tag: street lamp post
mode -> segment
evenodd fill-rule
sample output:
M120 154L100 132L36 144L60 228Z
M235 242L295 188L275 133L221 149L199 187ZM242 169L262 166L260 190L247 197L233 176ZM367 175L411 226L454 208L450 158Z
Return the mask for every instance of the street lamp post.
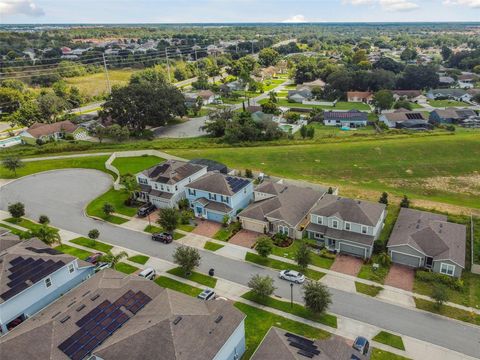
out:
M293 283L290 283L291 293L291 308L293 308Z

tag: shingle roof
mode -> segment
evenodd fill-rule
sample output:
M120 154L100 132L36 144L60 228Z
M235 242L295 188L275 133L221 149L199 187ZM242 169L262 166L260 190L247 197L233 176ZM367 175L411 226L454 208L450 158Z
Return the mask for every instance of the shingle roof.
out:
M406 121L415 119L416 120L422 120L426 121L426 118L422 112L416 111L409 111L404 109L400 109L394 112L390 113L387 113L383 114L388 121L397 123L398 122Z
M420 90L392 90L392 93L401 97L414 98L419 96L423 94L422 93Z
M231 196L237 193L247 186L252 181L249 179L227 175L217 172L209 172L198 179L190 183L186 187L194 189L201 190L222 195Z
M466 233L466 228L464 225L447 222L447 216L413 209L402 208L393 229L387 246L408 245L436 260L450 259L464 268L465 265Z
M359 224L374 226L378 223L384 210L386 208L384 204L376 203L363 200L359 200L341 197L335 195L325 194L316 207L312 210L312 214L329 217L334 216L342 220Z
M368 115L367 113L356 110L351 110L346 112L336 111L325 111L324 114L324 120L342 120L346 119L350 121L367 121L368 119Z
M38 138L42 136L46 136L63 131L67 133L72 133L79 127L68 120L58 122L49 124L39 123L34 124L28 129L26 131L35 138Z
M374 236L357 233L355 232L338 229L331 228L326 226L313 223L309 223L309 224L306 228L307 231L312 231L323 235L329 238L340 240L345 240L354 242L369 246L373 245L375 240Z
M143 171L142 173L153 181L160 183L169 184L174 184L196 173L206 167L202 165L198 165L182 161L174 160L168 160Z
M265 182L255 189L256 192L263 192L274 196L274 197L256 202L250 205L241 212L238 216L267 222L267 218L271 218L281 220L295 227L302 221L311 209L324 193L308 188L304 188L289 184L282 184L269 182Z
M146 294L151 300L135 314L121 307L129 318L121 327L94 349L92 353L103 359L135 359L185 360L194 358L198 360L210 360L215 356L242 321L246 317L227 300L202 301L161 287L152 282L135 275L128 276L108 269L100 272L80 285L0 339L0 351L3 360L10 360L36 358L41 359L68 359L68 357L57 347L80 329L76 322L106 300L113 303L129 290ZM175 325L173 320L181 318ZM59 321L70 317L63 322Z

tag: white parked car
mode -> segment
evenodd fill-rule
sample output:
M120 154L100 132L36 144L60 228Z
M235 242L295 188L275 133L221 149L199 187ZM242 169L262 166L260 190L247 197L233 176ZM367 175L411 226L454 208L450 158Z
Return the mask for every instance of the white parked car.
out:
M111 267L111 264L107 262L100 262L99 264L98 262L95 268L95 272L99 272L100 271Z
M212 289L208 289L208 288L204 290L197 296L199 299L206 300L211 300L215 298L215 293Z
M285 280L299 284L303 283L305 280L305 276L302 274L296 271L292 270L284 270L280 271L279 276L279 277L284 280Z

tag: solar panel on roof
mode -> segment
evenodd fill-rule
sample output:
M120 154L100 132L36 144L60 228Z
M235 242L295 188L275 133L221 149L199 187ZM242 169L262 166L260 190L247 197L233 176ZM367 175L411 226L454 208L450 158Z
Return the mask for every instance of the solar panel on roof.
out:
M24 258L20 256L15 258L10 261L10 265L13 266L17 265L19 263L24 261Z

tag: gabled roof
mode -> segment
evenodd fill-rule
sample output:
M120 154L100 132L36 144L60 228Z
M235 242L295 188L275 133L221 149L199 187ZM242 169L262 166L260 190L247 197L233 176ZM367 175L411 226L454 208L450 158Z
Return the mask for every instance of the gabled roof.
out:
M387 246L409 245L418 251L431 257L435 260L443 260L448 259L463 267L465 266L466 232L466 226L459 224L451 223L447 221L447 216L413 209L402 208L393 229Z
M217 172L209 172L198 179L185 186L193 189L201 190L209 192L223 195L230 196L234 195L239 192L248 185L251 181L250 179L239 177L227 175Z
M58 122L49 124L40 123L36 123L31 126L25 131L35 138L38 138L42 136L46 136L54 134L59 132L72 133L79 127L68 120Z
M468 109L467 109L445 108L447 109L436 109L432 112L437 114L440 118L449 119L465 119L471 116L475 116L476 114L474 110Z
M422 93L420 90L392 90L392 93L401 97L414 98L419 96L423 94Z
M421 120L426 121L426 119L423 113L419 111L410 111L402 108L395 111L391 113L386 113L382 115L389 121L392 122L399 122L411 120Z
M126 321L119 327L93 347L90 353L104 359L132 359L189 360L194 358L200 360L213 359L245 317L231 302L222 300L204 301L163 288L150 281L135 275L127 275L108 269L98 273L68 293L0 339L0 351L3 360L29 359L29 358L66 360L70 358L59 347L68 349L66 341L79 331L82 324L80 320L103 303L119 304L118 311L126 315ZM129 301L119 302L126 294L139 294L147 300L144 306L139 308Z
M316 191L312 189L300 187L289 184L282 184L270 182L264 182L254 190L257 192L273 195L273 197L253 203L243 210L238 216L266 222L268 218L284 221L295 228L308 214L311 209L322 196L325 192Z
M384 204L376 203L368 201L345 198L330 194L325 194L314 209L312 210L312 214L328 217L336 217L344 221L371 226L375 226L381 218L381 216L386 207Z
M366 92L358 91L348 91L347 94L347 98L365 98L367 99L373 97L373 92L365 91Z
M367 121L368 119L368 114L364 112L362 112L358 110L350 110L345 112L337 111L325 111L324 114L324 120L339 120L360 121Z
M465 90L461 89L433 89L428 92L430 93L435 95L435 94L451 96L460 97L468 93Z
M177 160L168 160L141 172L151 180L155 182L167 184L174 184L202 170L205 166L186 162Z

